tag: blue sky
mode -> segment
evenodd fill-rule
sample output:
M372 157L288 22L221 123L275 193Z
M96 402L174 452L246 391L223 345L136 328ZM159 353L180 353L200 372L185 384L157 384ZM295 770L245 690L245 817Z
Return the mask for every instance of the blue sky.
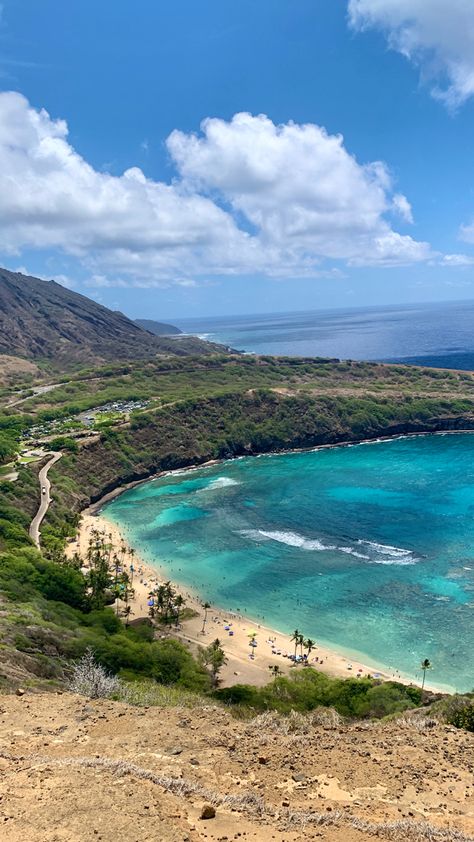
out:
M474 118L474 4L469 0L309 0L243 0L237 2L178 0L171 4L154 0L115 1L3 0L0 31L0 264L58 280L134 317L167 318L402 302L465 299L474 297L474 168L472 145Z

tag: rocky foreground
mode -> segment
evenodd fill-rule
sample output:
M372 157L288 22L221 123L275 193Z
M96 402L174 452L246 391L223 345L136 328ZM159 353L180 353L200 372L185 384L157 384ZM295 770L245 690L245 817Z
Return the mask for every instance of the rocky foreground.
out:
M74 842L91 839L106 842L185 842L239 840L362 842L376 838L411 841L474 840L474 735L430 722L423 728L412 719L387 723L342 724L330 716L320 725L298 716L285 720L268 713L252 721L239 721L223 708L136 708L105 700L93 701L69 694L26 694L22 696L0 696L0 838L5 842Z

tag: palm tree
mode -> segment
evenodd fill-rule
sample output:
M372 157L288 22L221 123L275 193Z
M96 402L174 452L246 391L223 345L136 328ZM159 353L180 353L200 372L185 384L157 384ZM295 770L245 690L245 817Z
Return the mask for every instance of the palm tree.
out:
M185 600L181 594L178 594L175 599L174 601L174 605L176 610L176 627L178 627L179 623L180 609L184 606L185 602Z
M155 600L156 606L160 614L162 616L165 603L166 594L166 590L164 586L160 585L151 595L151 596L155 595L156 599Z
M310 656L310 655L315 645L315 641L313 641L313 640L309 638L304 641L304 647L305 647L307 651L307 655L308 661Z
M426 675L426 671L432 668L432 665L429 659L426 658L422 660L421 664L421 668L423 672L422 692L424 690Z
M126 619L125 625L127 629L129 625L130 614L132 613L132 609L130 605L128 604L127 603L124 610L124 614L126 618Z
M303 647L305 639L303 634L300 634L299 637L298 644L300 647L301 659L303 656Z
M281 675L282 675L282 671L278 665L269 665L269 669L273 677L274 681Z
M293 634L291 638L291 642L295 641L294 642L295 644L295 657L296 659L297 648L299 644L300 633L298 629L296 629Z
M133 563L136 552L134 548L132 546L129 550L129 555L131 560L130 562L131 582L133 584L134 569L134 565Z
M201 631L201 635L205 633L205 627L207 620L207 614L208 610L211 606L209 602L208 603L207 601L202 604L202 608L204 608L204 616L203 623Z
M165 622L168 624L171 608L175 598L175 592L172 586L170 581L166 581L164 585L165 615Z
M206 649L201 649L199 655L203 664L210 667L212 683L213 687L217 687L219 680L219 673L222 667L227 663L227 659L223 650L219 639L215 639Z

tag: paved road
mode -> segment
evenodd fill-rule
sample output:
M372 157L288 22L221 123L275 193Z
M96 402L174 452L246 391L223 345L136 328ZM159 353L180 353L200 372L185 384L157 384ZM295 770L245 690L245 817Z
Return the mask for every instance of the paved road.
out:
M41 495L40 504L37 512L30 525L29 535L39 549L40 546L40 525L49 507L51 501L50 490L50 482L47 475L49 470L55 462L61 458L62 453L54 453L52 457L40 471L39 473L40 495ZM43 487L46 489L44 494L41 492Z
M33 394L13 401L5 405L9 408L23 403L31 398L36 397L40 395L45 394L61 386L69 384L57 383L55 384L51 384L30 388Z

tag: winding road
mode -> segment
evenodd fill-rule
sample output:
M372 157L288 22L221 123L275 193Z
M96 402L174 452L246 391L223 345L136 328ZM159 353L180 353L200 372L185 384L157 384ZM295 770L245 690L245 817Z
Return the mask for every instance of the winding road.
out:
M40 504L37 512L30 525L29 532L30 537L38 548L40 548L40 530L39 528L51 502L50 487L50 482L48 478L48 471L61 457L63 453L59 452L54 454L39 472L40 495ZM41 490L45 487L45 493Z

